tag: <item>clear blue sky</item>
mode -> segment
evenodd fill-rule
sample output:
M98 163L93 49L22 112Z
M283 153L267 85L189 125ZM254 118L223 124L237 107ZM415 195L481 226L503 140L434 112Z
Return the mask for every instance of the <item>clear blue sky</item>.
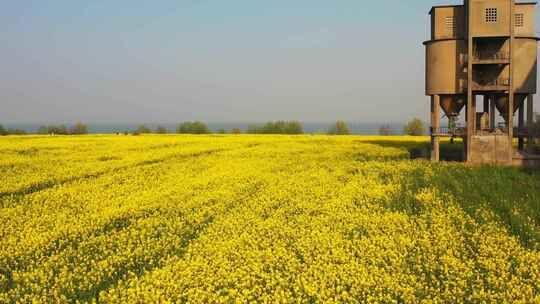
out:
M195 119L218 122L293 119L305 121L330 121L338 119L369 122L401 122L416 116L427 119L428 100L424 95L424 49L421 43L428 38L428 10L432 5L455 3L460 1L396 0L381 1L335 0L212 1L208 0L126 1L33 1L3 1L0 11L0 97L1 101L0 122L71 122L77 120L89 122L172 122Z

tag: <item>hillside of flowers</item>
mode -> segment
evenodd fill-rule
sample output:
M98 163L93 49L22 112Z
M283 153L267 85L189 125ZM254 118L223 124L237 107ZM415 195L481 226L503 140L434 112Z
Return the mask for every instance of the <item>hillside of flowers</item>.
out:
M421 159L411 159L411 152L424 150L430 138L399 137L220 135L190 136L164 135L139 136L37 136L0 138L0 303L407 303L540 303L540 171L500 167L472 167L453 162L434 164Z

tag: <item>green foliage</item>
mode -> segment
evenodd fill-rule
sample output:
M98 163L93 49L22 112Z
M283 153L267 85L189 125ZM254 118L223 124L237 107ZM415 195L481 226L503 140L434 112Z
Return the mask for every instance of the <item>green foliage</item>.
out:
M88 134L88 129L87 125L80 122L77 122L72 126L70 130L70 134L75 135L81 135Z
M220 134L226 134L226 130L222 128L216 131L218 132L215 133Z
M386 125L382 125L379 129L379 134L383 136L388 136L392 135L393 131L390 125L388 124L384 124Z
M39 127L37 131L38 134L47 135L79 135L88 134L88 126L80 122L78 122L70 128L66 127L66 125L44 125ZM27 133L23 130L14 129L11 130L11 134L23 135Z
M147 134L151 133L150 127L149 129L147 126L143 125L139 125L135 132L135 133L140 134Z
M162 126L158 126L156 129L155 133L158 134L167 134L168 132L168 130L166 128Z
M406 135L415 136L420 136L425 135L426 131L426 128L421 120L417 118L416 118L407 123L407 124L404 128L404 132Z
M252 125L248 127L247 134L285 134L296 135L304 133L302 124L297 121L277 121L273 122L268 122L262 126L256 125Z
M264 127L253 124L251 125L249 125L246 132L248 134L261 134L263 128Z
M343 121L337 121L336 123L331 126L328 130L327 134L330 135L350 135L351 133L349 128L347 124Z
M49 134L48 131L48 127L46 126L41 126L37 129L36 133L39 134Z
M0 136L4 136L8 134L7 131L3 126L3 125L0 124Z
M177 133L180 134L210 134L211 132L206 124L202 122L198 121L190 122L189 120L188 122L184 122L179 124L177 128Z
M533 133L536 138L540 138L540 114L536 114L536 118L533 127Z
M242 134L242 130L239 128L234 128L231 130L231 134Z
M27 132L25 130L19 129L13 129L9 128L7 131L7 134L10 135L27 135Z
M37 132L38 134L47 135L67 135L70 133L68 129L65 125L45 125L40 127L39 127Z

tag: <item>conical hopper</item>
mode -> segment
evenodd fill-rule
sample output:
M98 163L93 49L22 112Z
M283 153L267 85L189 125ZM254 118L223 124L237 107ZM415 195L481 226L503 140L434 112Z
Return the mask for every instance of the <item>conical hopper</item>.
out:
M509 102L509 98L508 94L503 94L499 95L495 95L495 104L502 118L503 117L506 123L507 121L508 123ZM511 113L515 113L519 107L520 104L524 101L527 96L526 94L515 94L514 97L513 112Z
M440 101L441 106L447 117L452 118L459 116L459 114L464 107L466 103L466 96L464 95L442 95Z

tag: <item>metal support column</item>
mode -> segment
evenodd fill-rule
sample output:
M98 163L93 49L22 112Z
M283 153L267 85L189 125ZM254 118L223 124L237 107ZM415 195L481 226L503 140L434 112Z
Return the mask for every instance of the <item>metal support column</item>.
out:
M496 120L496 110L495 99L493 95L490 98L490 128L493 132L497 127Z
M509 66L510 71L509 84L509 89L508 93L509 95L508 116L508 120L507 124L508 132L509 146L508 153L508 162L512 162L513 156L513 134L514 118L513 120L514 112L514 72L513 63L514 41L514 14L515 0L509 1L510 7L510 39Z
M477 108L478 110L477 101L477 95L475 94L472 95L473 100L472 107L473 108L472 115L473 120L472 124L473 128L473 135L476 135L477 133Z
M440 137L439 139L440 131L440 95L435 95L431 97L431 126L432 124L431 133L431 145L432 143L431 160L437 163L440 159Z
M524 118L524 114L525 108L524 101L521 101L519 105L518 114L518 150L523 151L524 149L524 138L522 134L524 130L525 123Z
M508 133L509 147L508 151L509 153L508 157L508 161L511 162L513 158L513 141L514 135L513 137L514 131L514 110L513 112L514 106L514 97L513 90L510 90L509 97L509 103L507 115L508 115L507 127Z
M534 139L536 135L535 133L534 135L533 124L533 114L534 116L533 107L533 96L531 93L527 98L527 123L528 135L527 144L528 152L530 153L534 153Z
M465 151L465 160L468 162L472 161L471 156L471 148L472 138L474 127L474 118L475 114L473 110L473 50L474 46L472 33L470 29L470 20L472 19L471 6L471 1L466 1L467 18L468 38L467 46L468 50L467 62L467 89L466 120L467 124L466 128Z

